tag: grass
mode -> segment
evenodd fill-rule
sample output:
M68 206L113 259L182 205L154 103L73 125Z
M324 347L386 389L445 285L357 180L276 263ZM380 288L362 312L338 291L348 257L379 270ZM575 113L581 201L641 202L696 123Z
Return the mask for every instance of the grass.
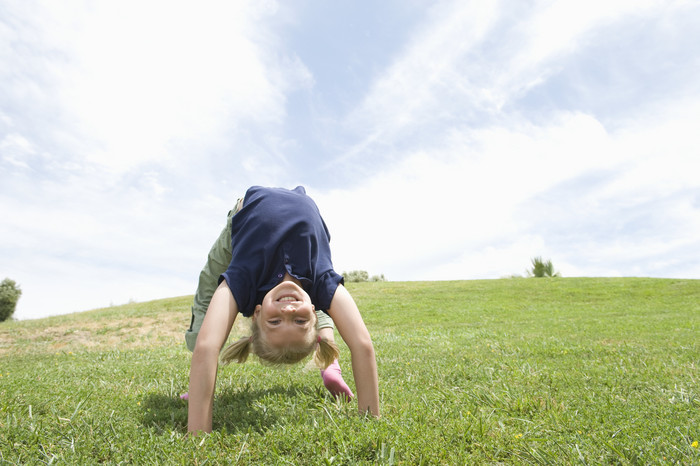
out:
M542 464L700 464L700 345L700 281L633 278L611 279L557 278L443 282L387 282L348 284L373 335L378 358L382 418L370 420L356 414L356 405L333 401L322 387L317 371L300 366L275 371L254 362L220 368L215 405L213 434L193 439L186 436L186 403L178 397L188 389L189 357L181 335L189 320L190 296L31 321L9 322L0 325L0 464L118 463L203 464L455 464L493 463ZM341 362L346 380L353 386L348 351L342 347Z

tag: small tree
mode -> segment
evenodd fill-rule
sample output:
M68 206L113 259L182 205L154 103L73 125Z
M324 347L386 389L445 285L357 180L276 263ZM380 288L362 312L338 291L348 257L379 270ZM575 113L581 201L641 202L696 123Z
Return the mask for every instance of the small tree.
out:
M369 275L367 271L361 270L355 270L348 272L343 272L344 277L347 282L365 282L369 280Z
M22 293L20 288L17 285L15 281L7 278L0 283L0 322L3 322L11 317L15 310L17 302Z
M558 277L560 276L559 272L555 272L553 265L551 260L544 261L541 257L536 257L531 260L532 264L532 268L527 271L529 276L538 278L545 277Z
M342 272L346 282L365 282L370 281L374 282L385 281L387 280L383 274L379 275L374 275L370 277L368 272L363 270L355 270L348 272Z

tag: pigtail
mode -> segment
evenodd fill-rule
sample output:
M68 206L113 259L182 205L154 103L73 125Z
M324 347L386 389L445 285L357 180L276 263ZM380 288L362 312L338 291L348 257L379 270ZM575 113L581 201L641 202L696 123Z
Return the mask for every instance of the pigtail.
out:
M318 344L314 356L314 363L321 369L325 369L337 359L339 358L339 350L335 342L323 339L319 337Z
M235 360L239 363L244 363L247 359L252 349L252 337L244 337L232 343L222 351L221 358L222 363L226 365Z

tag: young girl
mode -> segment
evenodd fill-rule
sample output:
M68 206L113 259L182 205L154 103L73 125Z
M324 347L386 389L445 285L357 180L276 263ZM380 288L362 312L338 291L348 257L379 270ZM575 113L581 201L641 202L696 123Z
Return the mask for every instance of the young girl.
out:
M188 431L193 432L211 432L214 393L219 353L227 338L238 313L251 318L253 334L236 342L223 352L222 360L244 362L251 350L262 359L273 364L297 362L316 349L316 359L324 368L337 358L337 349L331 340L318 333L316 308L325 310L332 319L350 351L360 413L369 411L374 417L379 415L378 381L374 348L368 331L354 301L343 285L343 279L333 270L329 244L330 236L316 205L306 194L303 187L291 189L252 187L247 192L240 209L231 219L232 257L229 266L219 279L219 285L214 292L196 338L191 365L188 416Z
M212 246L208 254L207 260L200 274L197 288L193 301L190 327L185 334L185 339L189 350L193 352L199 331L212 297L219 283L219 278L228 268L232 259L232 218L241 210L244 198L240 198L233 209L228 212L226 225ZM323 383L333 396L348 400L352 399L354 395L344 380L337 358L327 368L320 371ZM315 313L317 317L317 328L322 339L328 342L331 348L335 345L334 336L334 325L332 320L325 311L316 309ZM185 393L181 398L188 399L189 395ZM236 347L241 347L240 343Z

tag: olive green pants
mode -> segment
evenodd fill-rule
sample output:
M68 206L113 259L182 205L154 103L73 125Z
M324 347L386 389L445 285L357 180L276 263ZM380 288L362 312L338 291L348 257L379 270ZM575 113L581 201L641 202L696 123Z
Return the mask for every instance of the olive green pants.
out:
M212 246L208 254L207 260L199 276L198 286L193 300L191 323L185 334L186 345L190 351L194 350L197 337L213 294L217 288L220 275L226 271L232 259L231 225L233 216L239 211L242 206L243 199L239 199L235 208L228 213L226 225ZM315 310L318 319L317 328L334 328L332 319L322 310Z

